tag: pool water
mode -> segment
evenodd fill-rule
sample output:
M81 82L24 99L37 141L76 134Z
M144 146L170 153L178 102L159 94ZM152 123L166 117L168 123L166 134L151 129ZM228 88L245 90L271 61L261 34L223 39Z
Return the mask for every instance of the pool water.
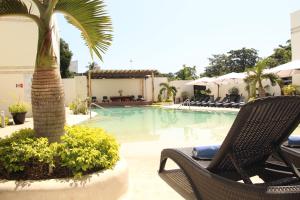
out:
M81 124L91 127L100 127L112 134L121 142L154 141L169 141L174 140L183 142L187 142L191 141L200 143L204 140L207 140L219 142L223 140L231 126L236 116L236 113L228 113L184 111L151 107L116 107L118 108L96 109L94 110L98 115L92 119Z

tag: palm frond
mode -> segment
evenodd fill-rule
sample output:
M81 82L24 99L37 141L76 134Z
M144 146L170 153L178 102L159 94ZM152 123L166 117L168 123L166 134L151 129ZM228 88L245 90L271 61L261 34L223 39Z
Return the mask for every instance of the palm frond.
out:
M93 52L102 60L101 53L105 52L111 44L112 38L111 31L112 33L112 26L110 17L106 14L105 10L105 6L103 0L59 0L56 5L54 12L60 12L64 14L68 22L78 28L81 32L81 34L87 45L90 49L92 58L93 56Z
M169 84L167 83L160 83L161 88L162 87L169 88Z
M262 79L269 79L271 83L272 87L273 86L277 85L275 84L278 83L280 78L275 74L271 73L266 73L268 74L264 74L260 77L262 77Z
M30 10L28 8L25 3L20 0L0 0L0 16L7 15L11 15L18 14L22 15L23 14L30 14Z
M176 94L178 92L175 86L171 86L171 88L170 86L171 90L175 92Z
M165 86L164 88L161 88L159 92L160 95L164 94L162 93L166 90Z

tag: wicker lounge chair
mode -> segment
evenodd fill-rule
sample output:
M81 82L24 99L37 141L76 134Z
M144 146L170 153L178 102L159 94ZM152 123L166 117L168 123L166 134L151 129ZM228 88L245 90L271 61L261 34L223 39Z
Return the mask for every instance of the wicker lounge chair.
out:
M290 147L286 145L282 145L281 147L283 154L285 154L286 157L294 163L297 168L300 168L300 147Z
M172 149L164 149L161 154L161 159L159 171L159 175L174 189L186 199L199 199L220 200L224 199L233 200L243 200L266 199L270 200L279 199L300 199L300 186L299 171L289 162L281 151L280 146L300 123L300 97L283 97L272 97L256 100L243 106L237 116L229 132L219 150L212 160L197 160L192 157L192 148ZM275 170L265 161L274 153L278 153L285 162L289 166L286 171ZM172 160L179 166L179 169L166 170L165 165L168 158ZM265 183L252 184L250 177L255 175L259 176Z
M245 97L244 96L240 96L237 102L232 104L232 107L236 108L240 108L241 106L245 105Z
M208 100L206 102L202 102L202 104L201 105L205 107L208 107L211 102L214 102L214 96L212 95L213 96L209 96Z
M215 105L217 107L222 107L223 105L223 103L228 102L228 98L229 98L226 94L226 98L225 96L221 101L216 102Z
M209 105L210 107L214 107L217 101L218 102L219 102L221 98L222 97L217 97L214 101L210 102Z

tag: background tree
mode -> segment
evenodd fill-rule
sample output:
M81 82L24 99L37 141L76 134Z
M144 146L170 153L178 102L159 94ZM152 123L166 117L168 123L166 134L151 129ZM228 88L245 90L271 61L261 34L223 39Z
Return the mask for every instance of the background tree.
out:
M112 32L111 20L106 14L103 0L53 0L49 1L31 0L28 6L20 0L0 0L0 17L15 16L20 16L30 19L37 24L38 30L37 53L34 72L32 80L32 91L31 95L34 129L38 137L47 137L50 142L59 141L60 136L64 134L65 117L64 96L64 92L63 88L57 60L58 55L55 54L53 36L53 14L58 12L64 14L68 22L79 29L83 38L90 49L91 55L94 53L102 60L101 54L105 52L110 45L112 40L111 30ZM39 12L36 16L32 11L32 4L35 4Z
M160 73L156 76L161 77L167 77L168 79L168 81L176 80L176 77L174 73L170 72L168 73Z
M211 77L223 75L232 72L243 72L248 68L249 68L253 66L258 62L259 58L257 50L256 50L252 48L241 48L243 49L233 50L230 51L225 54L218 54L214 55L210 58L209 59L209 65L205 67L205 72L200 75L201 77L208 76L206 77Z
M96 62L92 62L88 64L89 65L85 67L89 69L88 70L92 71L96 69L97 69L98 65Z
M161 97L163 93L166 92L166 98L167 100L171 100L176 97L177 91L176 87L172 86L171 86L167 83L162 83L159 85L163 88L161 88L159 94Z
M258 62L256 66L248 69L247 71L248 75L244 80L249 86L251 96L249 97L255 97L256 95L256 87L258 84L258 89L259 97L264 97L266 94L265 90L262 84L262 80L266 79L269 80L270 80L272 86L275 86L278 81L279 81L279 77L276 75L272 73L263 73L264 69L268 68L267 67L267 65L265 61L264 60L259 62ZM254 89L255 91L255 92L253 91Z
M226 64L227 72L235 72L240 73L238 72L243 72L248 68L255 66L259 59L258 53L256 49L250 48L241 48L243 49L233 50L232 50L227 53L228 55L227 61Z
M196 66L190 67L189 67L185 65L183 65L183 68L177 72L175 74L176 79L183 80L193 80L198 78L196 68Z
M223 75L227 73L226 65L228 58L229 57L225 54L219 54L215 55L212 55L212 57L207 59L209 60L209 64L206 68L205 66L205 72L199 76L204 77L204 76L208 77L211 77Z
M284 64L290 62L292 58L291 41L292 40L288 40L286 43L286 45L279 45L279 47L274 49L274 50L273 54L266 58L266 64L271 68Z
M67 42L62 39L60 39L60 69L61 77L64 78L69 78L74 77L74 73L70 72L69 69L70 64L73 54L69 48L69 46Z

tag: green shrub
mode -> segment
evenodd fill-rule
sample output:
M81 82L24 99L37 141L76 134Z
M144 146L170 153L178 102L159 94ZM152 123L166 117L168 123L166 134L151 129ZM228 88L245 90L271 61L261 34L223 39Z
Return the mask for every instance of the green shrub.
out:
M254 97L250 97L248 100L248 102L250 102L256 100L256 98Z
M238 95L239 93L239 89L237 87L233 87L229 89L228 92L230 95Z
M61 143L55 143L49 144L47 138L36 138L33 129L23 129L14 133L9 137L0 140L0 175L8 175L17 172L24 172L28 166L46 166L46 169L49 169L50 174L55 167L63 167L72 172L74 176L79 177L85 172L95 170L108 169L113 167L119 159L119 146L115 139L103 130L98 128L90 128L78 126L66 127L66 134L61 139Z
M18 103L10 105L9 108L9 112L12 113L23 113L28 111L28 105L24 103L20 102L18 102Z
M167 99L164 101L169 103L174 101L171 99Z
M282 90L285 96L286 95L295 95L296 91L296 87L292 85L287 85L283 87Z
M48 140L45 138L35 138L33 129L23 129L14 133L10 137L0 140L0 164L5 169L1 169L1 171L4 170L8 173L23 171L27 163L37 163L46 164L50 166L54 166L54 158L53 160L54 153L48 143Z
M72 127L66 127L66 134L61 138L63 142L58 145L58 155L60 159L62 166L65 166L72 171L74 175L81 175L82 172L95 168L100 169L107 169L112 168L119 159L119 146L114 137L110 136L103 130L99 128L89 128L81 126L76 126Z
M6 117L4 119L5 123L4 121L5 125L6 127L9 123L9 119L10 118ZM0 116L0 128L2 124L2 118Z
M82 101L81 99L76 99L76 100L72 102L69 106L70 110L74 111L73 112L73 114L77 115L78 114L86 114L88 113L88 109L86 101Z
M158 102L162 102L162 95L160 94L158 94Z

